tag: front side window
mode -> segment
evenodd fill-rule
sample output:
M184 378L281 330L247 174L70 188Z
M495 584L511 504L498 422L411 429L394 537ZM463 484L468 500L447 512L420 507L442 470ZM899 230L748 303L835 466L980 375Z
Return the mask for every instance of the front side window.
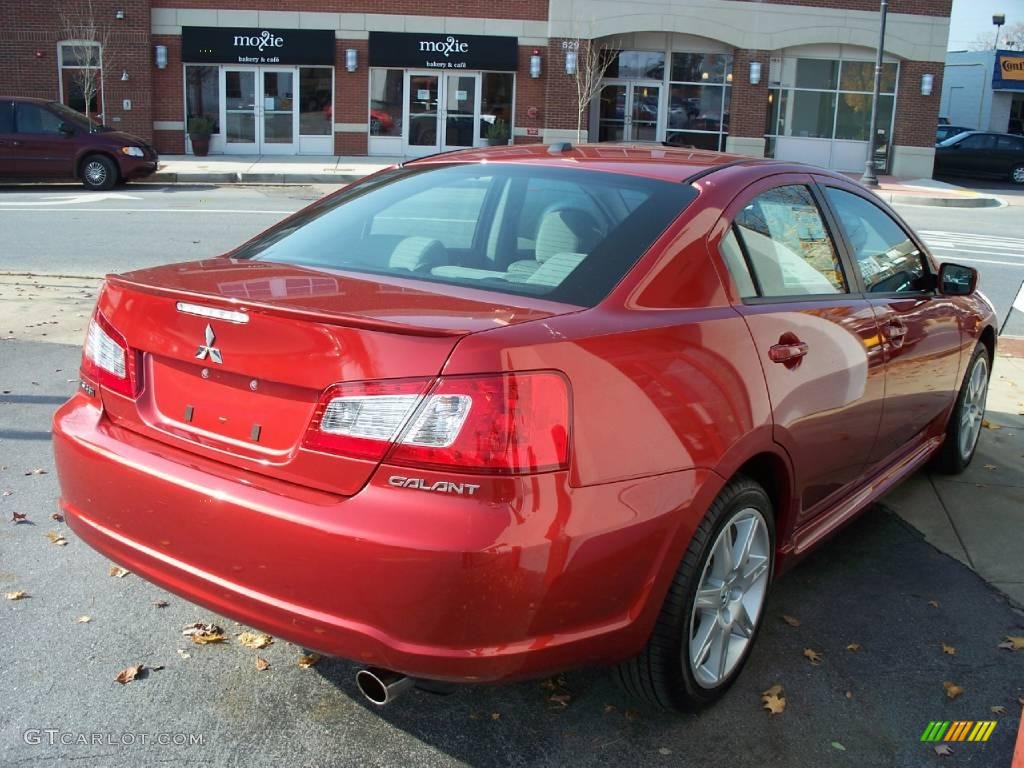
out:
M505 293L542 297L584 306L594 306L620 280L661 233L696 196L692 187L681 184L602 172L490 163L478 164L409 165L366 180L328 198L247 243L231 255L237 259L254 259L477 288Z
M819 209L807 187L801 184L775 188L757 195L734 218L734 231L764 297L795 297L847 293L848 289L840 261Z
M926 271L922 254L900 225L881 209L863 198L845 191L829 187L826 194L859 269L867 290L873 293L896 293L920 291L926 289Z
M36 104L21 102L16 104L16 118L17 132L22 134L45 135L59 135L62 119L52 112Z

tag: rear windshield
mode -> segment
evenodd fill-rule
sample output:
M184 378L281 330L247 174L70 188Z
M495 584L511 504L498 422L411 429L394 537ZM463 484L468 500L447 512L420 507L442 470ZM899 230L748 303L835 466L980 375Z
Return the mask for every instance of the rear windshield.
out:
M697 194L690 185L602 172L511 164L480 163L409 166L377 175L325 199L232 252L232 258L262 260L378 275L393 276L537 297L591 307L602 299Z

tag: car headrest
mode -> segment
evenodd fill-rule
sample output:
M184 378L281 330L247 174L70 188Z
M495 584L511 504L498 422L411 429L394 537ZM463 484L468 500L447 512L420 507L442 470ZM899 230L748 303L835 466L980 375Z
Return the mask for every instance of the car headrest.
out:
M434 267L445 264L447 260L447 253L445 247L439 240L420 236L403 238L396 246L389 259L389 267L393 269L403 269L411 271L427 271Z
M589 213L579 209L566 208L548 211L543 215L538 228L535 246L536 260L542 263L552 256L561 253L589 253L600 240L601 232L597 223Z

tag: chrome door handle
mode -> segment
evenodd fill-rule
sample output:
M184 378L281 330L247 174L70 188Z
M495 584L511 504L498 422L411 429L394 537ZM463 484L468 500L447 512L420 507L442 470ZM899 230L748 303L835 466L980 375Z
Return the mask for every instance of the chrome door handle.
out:
M769 348L769 357L772 362L790 365L797 363L803 357L808 353L809 348L806 343L797 341L798 342L779 343Z
M886 329L890 344L896 348L901 347L908 332L907 327L900 321L896 320L892 320L886 323Z

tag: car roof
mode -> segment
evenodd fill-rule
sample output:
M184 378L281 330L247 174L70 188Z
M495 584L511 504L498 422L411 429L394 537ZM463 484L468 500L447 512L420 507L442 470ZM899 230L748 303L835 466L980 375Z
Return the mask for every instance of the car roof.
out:
M11 96L0 96L0 101L11 101L32 103L41 104L49 104L55 101L52 99L39 98L33 97Z
M406 162L405 166L438 164L495 162L558 167L575 167L621 174L637 175L670 181L686 182L729 166L776 166L778 171L791 170L798 172L831 173L820 168L720 152L659 145L654 143L609 143L573 145L567 142L551 144L532 144L468 149L442 153Z

